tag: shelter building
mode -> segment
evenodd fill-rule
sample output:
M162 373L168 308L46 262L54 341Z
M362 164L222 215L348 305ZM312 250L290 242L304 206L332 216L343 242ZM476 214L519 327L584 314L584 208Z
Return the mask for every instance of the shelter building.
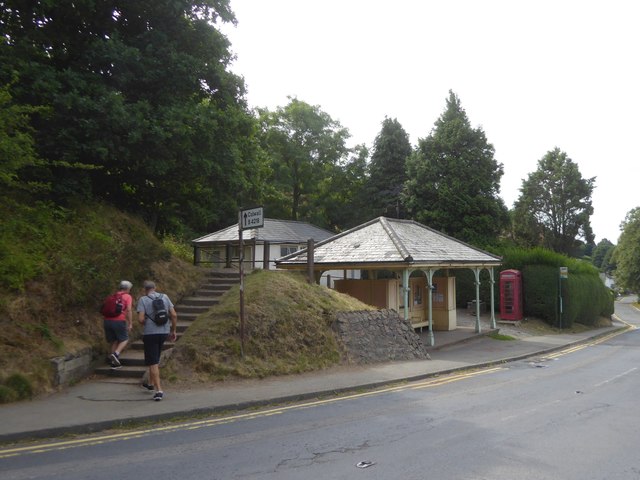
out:
M414 221L379 217L368 222L276 260L277 268L295 270L312 270L317 281L326 271L348 271L359 270L363 272L362 278L334 280L334 288L380 308L390 308L397 311L416 328L429 327L429 345L434 345L434 329L451 330L456 328L456 310L455 277L450 274L452 269L471 269L475 275L476 291L475 307L476 311L476 332L480 333L480 300L479 296L480 274L485 268L488 272L491 284L491 303L490 307L492 328L496 326L494 298L495 268L501 264L501 257L486 252Z

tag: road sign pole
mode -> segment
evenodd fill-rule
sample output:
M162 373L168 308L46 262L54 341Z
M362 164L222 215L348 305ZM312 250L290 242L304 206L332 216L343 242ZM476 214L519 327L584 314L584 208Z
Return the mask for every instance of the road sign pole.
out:
M568 279L568 267L559 267L558 287L559 309L559 326L562 330L562 321L563 308L562 285L562 279Z
M244 303L244 257L243 234L243 222L242 211L240 211L239 216L239 249L240 247L239 262L240 290L239 297L240 321L240 349L242 358L244 358L244 345L245 335Z
M243 229L252 229L264 227L264 216L263 207L254 207L246 209L240 209L238 213L239 243L240 252L239 257L240 295L239 301L240 313L240 342L241 354L244 359L245 329L244 294L244 256ZM256 243L254 238L254 257L255 255L255 247Z

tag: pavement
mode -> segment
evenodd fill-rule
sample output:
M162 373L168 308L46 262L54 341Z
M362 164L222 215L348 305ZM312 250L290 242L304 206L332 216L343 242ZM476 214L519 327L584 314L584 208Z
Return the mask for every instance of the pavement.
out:
M241 410L314 398L331 396L346 392L374 388L397 383L414 381L464 370L478 368L540 356L578 344L591 342L598 338L619 333L640 324L640 311L631 305L633 299L628 297L621 302L617 302L612 326L594 329L584 332L547 335L531 335L524 326L513 323L498 323L499 332L517 339L511 341L497 340L488 335L493 332L487 315L483 315L480 322L481 332L476 334L475 318L464 311L458 313L458 328L449 332L434 332L435 345L428 348L431 360L391 362L360 366L342 366L316 372L256 380L225 381L211 386L176 390L166 383L164 401L158 402L152 401L152 393L131 382L91 378L52 394L29 401L0 405L0 443L57 437L68 434L83 434L121 427L198 415ZM426 343L429 334L423 330L420 334Z

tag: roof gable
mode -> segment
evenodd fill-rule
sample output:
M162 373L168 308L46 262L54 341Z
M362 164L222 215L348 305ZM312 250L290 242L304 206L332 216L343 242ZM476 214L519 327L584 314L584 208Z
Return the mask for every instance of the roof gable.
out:
M314 264L349 265L382 263L439 265L500 264L501 258L474 247L414 221L393 219L378 216L378 218L316 244L314 248ZM277 265L285 267L307 262L307 250L305 249L277 260Z
M304 243L311 238L317 242L322 241L332 236L334 233L306 222L264 218L264 227L244 230L243 235L244 240L268 241L274 243L286 243L299 244ZM239 234L238 225L237 223L218 231L192 240L192 244L197 246L200 245L216 243L230 243L239 241Z

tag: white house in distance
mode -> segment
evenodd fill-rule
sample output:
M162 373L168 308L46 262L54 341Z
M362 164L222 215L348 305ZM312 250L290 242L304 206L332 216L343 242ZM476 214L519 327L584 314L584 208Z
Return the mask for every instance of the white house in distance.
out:
M309 238L317 243L332 237L334 233L306 222L265 218L263 227L243 230L244 268L249 269L276 269L275 260L307 247ZM238 268L240 256L239 227L237 223L219 231L205 235L192 241L194 252L194 264L204 266L210 266L215 269L230 268ZM332 278L345 278L345 272L341 271L337 272L328 271L323 274L321 283L328 286L333 283ZM355 278L356 272L346 272L347 278Z

